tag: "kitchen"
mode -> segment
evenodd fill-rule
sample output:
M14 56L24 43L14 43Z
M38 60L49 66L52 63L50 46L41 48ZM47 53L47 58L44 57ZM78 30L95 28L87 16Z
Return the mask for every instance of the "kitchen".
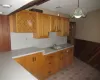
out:
M45 0L36 0L36 2L33 1L29 3L29 2L25 1L28 3L26 6L23 0L20 5L16 7L16 4L15 7L15 8L19 8L12 11L10 11L10 8L13 8L13 5L9 6L10 7L4 5L0 6L4 8L5 14L4 12L0 13L2 14L0 18L1 33L2 35L0 36L1 42L0 40L1 46L0 44L1 47L0 52L1 50L0 59L0 71L1 71L0 75L0 79L3 80L9 80L7 79L14 80L49 80L50 77L50 80L60 80L63 78L60 76L63 76L65 79L62 80L76 80L72 77L74 77L77 75L71 77L69 76L73 73L77 74L76 73L77 71L78 75L80 72L78 72L78 68L88 67L88 65L82 62L74 57L74 44L68 43L67 42L67 36L70 35L70 23L69 16L65 14L61 13L58 12L61 7L57 4L56 8L57 12L45 9L39 9L39 7L34 6L34 8L33 9L33 5L44 3L44 7L46 3ZM93 68L90 67L89 69L94 70L94 74L98 74L99 76L99 72ZM9 10L7 13L6 10L9 9ZM41 12L35 12L39 10ZM62 75L60 75L56 75L57 73ZM98 76L96 75L98 77L95 77L99 80ZM81 63L82 66L78 65ZM71 68L74 66L76 68ZM68 72L70 73L68 77ZM83 78L87 78L86 76ZM48 3L50 2L47 0ZM4 3L3 1L2 5ZM34 10L36 11L31 11ZM78 66L75 65L77 64ZM74 71L69 71L72 70ZM63 74L66 73L65 75ZM23 4L23 8L22 6ZM43 14L42 12L43 10Z

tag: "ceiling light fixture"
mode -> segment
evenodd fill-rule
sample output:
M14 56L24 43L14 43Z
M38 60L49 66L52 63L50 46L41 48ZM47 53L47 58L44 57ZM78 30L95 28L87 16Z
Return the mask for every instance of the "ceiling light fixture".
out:
M12 7L12 5L6 4L0 4L0 6L2 6L4 8L8 8Z
M76 8L72 17L78 18L85 17L85 16L82 10L79 6L79 0L78 1L78 7Z
M0 14L3 14L3 12L0 12Z
M58 12L57 16L60 16L60 13L59 12L62 7L61 6L57 6L56 8L57 10L57 14Z

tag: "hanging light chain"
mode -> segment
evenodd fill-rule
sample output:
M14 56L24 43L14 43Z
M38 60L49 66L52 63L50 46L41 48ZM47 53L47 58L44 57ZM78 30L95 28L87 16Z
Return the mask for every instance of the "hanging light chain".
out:
M79 0L78 1L78 9L79 7Z

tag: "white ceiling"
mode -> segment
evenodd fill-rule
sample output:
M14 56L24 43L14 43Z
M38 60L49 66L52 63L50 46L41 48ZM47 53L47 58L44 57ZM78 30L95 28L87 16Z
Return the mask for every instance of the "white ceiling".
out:
M16 10L26 4L30 2L30 1L34 1L32 0L0 0L0 4L9 4L13 6L10 8L2 8L4 7L0 6L0 12L3 12L4 15L6 15Z
M73 14L73 13L75 9L76 7L77 9L78 1L79 0L51 0L43 4L38 6L39 7L47 9L54 11L63 12L61 13L67 14L71 14L69 15ZM95 10L100 9L100 0L80 0L80 8L82 8L84 12L85 13ZM55 8L58 6L60 5L62 8L58 9Z
M77 9L77 1L79 0L51 0L47 2L38 6L39 7L47 9L54 11L58 11L65 14L72 14L74 11L76 7ZM9 4L13 6L10 8L2 8L4 7L0 6L0 12L5 12L3 14L7 15L8 14L12 12L26 4L30 2L30 1L34 1L32 0L0 0L0 4ZM100 9L100 0L80 0L80 6L83 10L85 13L98 9ZM60 5L62 8L58 9L55 8L58 6Z

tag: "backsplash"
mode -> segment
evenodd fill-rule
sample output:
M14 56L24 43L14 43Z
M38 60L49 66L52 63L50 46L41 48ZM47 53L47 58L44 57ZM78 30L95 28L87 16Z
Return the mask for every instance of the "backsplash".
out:
M33 33L12 33L11 31L11 48L12 50L24 48L29 47L33 47L31 46L36 47L43 48L52 46L54 44L58 44L56 45L63 44L67 43L67 37L62 37L56 36L56 33L54 32L49 33L49 38L39 39L33 38L32 35L33 37Z

